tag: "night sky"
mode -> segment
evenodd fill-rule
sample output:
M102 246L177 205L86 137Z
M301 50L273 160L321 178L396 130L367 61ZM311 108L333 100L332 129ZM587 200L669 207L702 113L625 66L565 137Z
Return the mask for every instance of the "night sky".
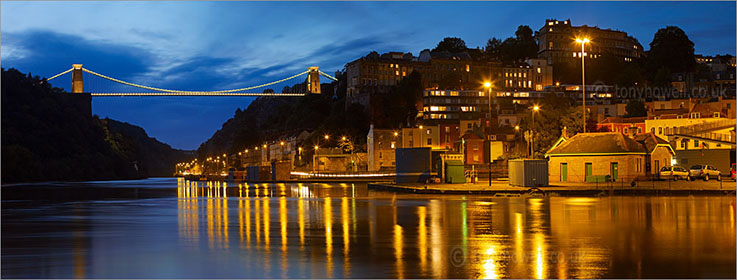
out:
M432 48L445 36L462 37L469 47L484 46L487 39L512 37L518 25L527 25L537 31L548 18L570 19L574 26L585 25L622 30L637 38L647 50L657 29L670 25L681 27L695 44L696 54L735 54L735 2L393 2L25 2L4 2L0 3L1 13L0 29L2 66L47 77L71 68L71 63L83 63L85 68L124 80L158 87L187 90L220 90L259 84L290 76L315 65L331 75L347 63L376 49L379 53L391 51L411 52L417 56L422 49ZM253 98L215 97L117 97L93 99L93 113L141 126L152 136L176 148L195 149L215 132L239 108L245 109ZM111 90L112 85L90 79L85 89ZM70 89L70 78L52 81L54 85ZM272 86L278 93L285 84Z

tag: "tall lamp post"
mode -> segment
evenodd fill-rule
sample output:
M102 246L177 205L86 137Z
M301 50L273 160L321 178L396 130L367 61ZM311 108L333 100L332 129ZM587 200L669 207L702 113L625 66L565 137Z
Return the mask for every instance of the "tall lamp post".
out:
M585 78L585 62L584 58L585 48L584 49L585 44L590 42L588 38L578 38L577 37L576 42L581 44L582 49L581 47L582 75L582 82L583 104L583 132L586 133L586 108L585 101L586 103Z
M530 128L531 133L530 136L530 141L531 145L530 152L530 158L534 158L534 117L535 113L539 111L540 107L537 105L535 105L532 109L532 113L531 111L532 116L532 120Z
M491 82L484 82L484 87L488 89L488 116L486 122L486 123L490 124L491 114L491 92L492 86ZM492 166L491 153L491 143L489 143L489 154L488 159L489 163L488 164L488 175L489 179L488 185L491 186L492 178L491 170ZM487 127L487 134L489 131L488 124L484 126ZM490 139L487 135L487 139L489 139L490 141Z

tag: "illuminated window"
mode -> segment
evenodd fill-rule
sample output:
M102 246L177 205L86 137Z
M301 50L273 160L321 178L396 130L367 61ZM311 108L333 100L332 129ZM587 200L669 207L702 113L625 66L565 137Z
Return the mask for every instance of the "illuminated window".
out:
M466 67L466 72L470 72L470 65L467 64Z
M548 22L548 25L552 26L553 24L553 22Z
M399 71L395 71L395 75L399 76L397 75L399 75Z
M537 69L537 73L541 73L541 69L539 66Z

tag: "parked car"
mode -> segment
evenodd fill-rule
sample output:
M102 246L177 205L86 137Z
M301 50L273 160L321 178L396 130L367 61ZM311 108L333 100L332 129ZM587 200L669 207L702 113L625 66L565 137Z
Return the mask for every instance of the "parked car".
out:
M689 175L692 181L698 178L703 178L704 181L707 181L712 178L716 178L717 180L721 180L721 176L720 172L714 166L708 165L694 165L690 167Z
M731 166L730 171L730 175L731 179L737 181L736 175L737 171L736 163L732 163Z
M684 168L685 167L677 166L666 166L661 169L659 175L661 179L671 179L675 181L679 180L680 179L689 179L689 171Z

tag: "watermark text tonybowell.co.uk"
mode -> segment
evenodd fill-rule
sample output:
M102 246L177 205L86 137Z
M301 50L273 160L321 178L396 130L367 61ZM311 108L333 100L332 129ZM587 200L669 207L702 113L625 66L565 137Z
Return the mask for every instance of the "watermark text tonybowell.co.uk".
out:
M682 90L670 87L623 87L615 86L614 89L615 97L621 99L676 99L699 98L715 98L719 97L726 98L731 91L734 92L734 87L719 86L707 87L693 87Z
M526 252L518 254L519 253L504 251L500 252L494 252L493 257L497 260L509 263L529 263L542 261L551 264L562 262L571 264L580 262L584 258L585 252L560 252L556 251L536 252ZM459 247L454 247L449 252L449 261L453 266L458 267L466 265L469 253ZM489 252L485 252L481 255L487 255Z

